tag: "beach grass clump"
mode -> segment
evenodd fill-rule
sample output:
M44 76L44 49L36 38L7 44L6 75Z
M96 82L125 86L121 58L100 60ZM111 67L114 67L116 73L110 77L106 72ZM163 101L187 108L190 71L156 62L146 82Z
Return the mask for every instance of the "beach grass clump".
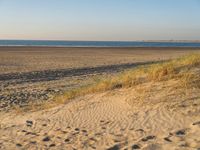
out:
M200 54L193 54L185 56L184 56L179 59L175 60L175 62L181 64L179 65L183 65L193 67L198 67L200 64Z
M180 77L180 73L181 74L183 78L185 73L188 74L189 70L193 69L194 67L198 67L200 64L200 54L193 54L185 56L184 56L180 58L168 61L169 62L157 63L159 64L154 64L148 67L147 71L146 71L148 79L151 80L160 81L164 79L169 79L177 77L177 76Z
M82 96L99 92L103 92L120 88L123 88L132 87L143 83L152 82L166 81L167 80L174 79L180 81L181 86L185 88L191 87L200 88L200 73L198 72L192 71L196 69L194 68L200 69L200 54L192 54L180 58L150 65L147 65L136 68L131 70L125 71L116 75L112 77L105 78L105 77L95 82L91 85L86 86L71 90L66 92L62 95L55 98L56 103L65 103L67 100Z
M149 67L146 72L147 74L147 79L150 81L160 81L167 78L172 78L177 72L176 73L176 68L172 62L167 63L157 64L156 64Z
M200 89L200 72L198 73L192 73L188 72L186 73L180 74L179 79L180 82L179 83L181 86L182 87L186 89L191 88Z

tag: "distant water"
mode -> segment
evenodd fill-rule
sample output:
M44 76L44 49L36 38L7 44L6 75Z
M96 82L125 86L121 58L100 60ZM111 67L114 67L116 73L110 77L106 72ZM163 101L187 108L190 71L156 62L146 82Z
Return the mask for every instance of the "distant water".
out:
M129 42L121 41L51 41L27 40L0 40L0 46L37 46L62 47L200 47L200 41L199 43L195 42L137 42L133 41Z

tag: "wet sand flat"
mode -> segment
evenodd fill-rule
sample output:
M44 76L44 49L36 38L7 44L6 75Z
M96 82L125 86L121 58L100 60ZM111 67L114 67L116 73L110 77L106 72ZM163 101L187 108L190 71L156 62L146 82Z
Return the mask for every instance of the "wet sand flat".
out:
M103 66L117 64L122 64L140 62L161 60L173 58L189 53L196 52L200 50L200 48L91 48L76 48L42 47L0 47L0 74L18 72L25 72L47 70L63 69L76 68L90 67Z

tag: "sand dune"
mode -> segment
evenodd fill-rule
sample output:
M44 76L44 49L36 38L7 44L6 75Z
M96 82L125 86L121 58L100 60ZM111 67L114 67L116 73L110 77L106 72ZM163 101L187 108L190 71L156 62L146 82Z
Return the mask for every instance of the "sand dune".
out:
M99 51L85 50L83 58L80 52L84 49L76 49L73 55L77 55L81 56L79 61L83 62L94 54L101 54L97 60L91 67L88 61L86 66L77 66L70 61L71 64L77 67L67 67L68 55L72 50L61 49L56 56L60 57L64 52L65 56L64 66L60 67L55 64L51 66L52 61L48 62L51 57L57 58L51 54L42 56L49 57L45 61L49 63L40 67L35 69L35 60L40 53L31 51L31 47L28 52L37 54L28 66L28 70L24 69L23 67L16 72L16 68L11 69L10 66L0 74L1 91L0 96L0 108L6 108L0 110L0 149L6 150L19 149L53 149L86 150L95 149L102 150L106 149L110 150L127 149L160 150L200 150L200 100L199 55L193 55L172 61L153 65L142 68L135 69L116 76L115 72L119 72L143 64L153 61L165 60L183 55L190 52L185 50L167 51L144 51L137 50L132 52L130 49L121 50L117 50L115 56L111 57L112 49ZM93 84L93 78L97 74L107 77L112 76L101 81ZM19 54L15 56L12 48L10 51L1 50L0 53L12 53L13 57L22 57ZM15 106L22 107L21 111L8 106ZM6 64L14 59L2 59ZM61 94L62 101L59 101L59 96L55 98L55 94ZM26 109L26 106L37 107L36 109ZM46 52L56 52L52 49L46 49ZM37 103L40 98L45 102L41 103ZM27 55L23 55L26 61L28 53L25 51ZM67 92L71 93L71 97L67 97ZM93 52L87 58L86 56L89 52ZM126 59L130 54L132 58ZM23 51L16 51L17 52L24 53ZM80 85L83 89L79 90ZM124 54L122 58L120 54ZM91 85L92 89L87 85ZM111 63L110 58L113 58ZM75 89L75 95L73 89Z
M174 90L172 87L177 84L176 81L165 81L157 83L150 83L132 88L115 90L113 91L89 95L78 98L66 104L47 110L37 112L17 114L11 112L9 113L1 113L0 118L1 122L0 123L0 145L1 149L81 149L109 149L113 150L118 149L149 149L153 150L158 149L164 149L169 150L174 149L195 149L200 148L200 115L200 94L199 90L195 89L187 91L187 95L182 89ZM147 92L143 93L146 89L151 89Z

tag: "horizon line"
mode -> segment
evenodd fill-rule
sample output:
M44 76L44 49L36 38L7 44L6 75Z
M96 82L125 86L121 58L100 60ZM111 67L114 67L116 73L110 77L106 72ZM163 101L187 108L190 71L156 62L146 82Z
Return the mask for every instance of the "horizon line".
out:
M173 39L169 40L65 40L59 39L61 40L55 39L0 39L0 41L56 41L60 42L58 41L63 42L200 42L200 40L199 39L193 40L171 40Z

